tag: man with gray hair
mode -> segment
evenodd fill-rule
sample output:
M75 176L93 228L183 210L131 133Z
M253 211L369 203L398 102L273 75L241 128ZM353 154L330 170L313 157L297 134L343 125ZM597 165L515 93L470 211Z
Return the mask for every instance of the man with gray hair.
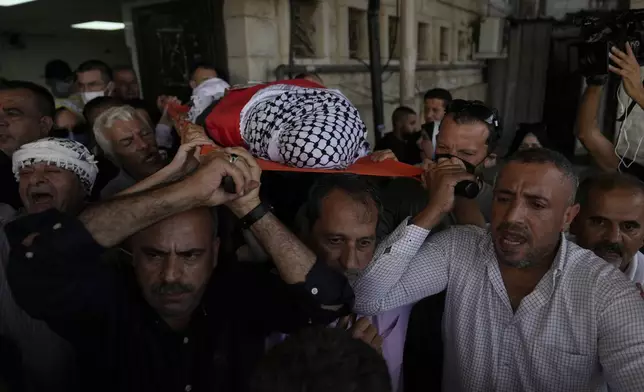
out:
M93 130L96 141L105 154L120 170L119 175L106 185L101 194L101 198L108 198L116 194L153 174L165 166L165 161L159 152L153 129L145 118L132 107L125 105L111 108L102 113L95 121Z
M376 250L374 259L354 287L356 298L355 309L366 314L373 314L409 304L446 289L445 309L442 326L445 358L443 369L442 389L449 391L511 391L598 390L641 391L644 380L644 306L636 288L624 275L594 254L568 241L564 234L580 209L574 198L578 180L571 164L561 154L545 149L530 149L515 154L499 173L495 186L490 227L486 229L472 226L454 227L427 238L430 232L452 208L456 183L473 178L454 157L431 166L425 175L433 185L428 205L421 213L401 224Z
M34 214L53 208L69 214L76 215L82 210L94 184L98 171L94 158L86 147L72 140L56 138L47 138L23 145L12 156L13 172L19 183L20 196L27 214ZM73 371L73 351L70 345L55 333L42 321L33 319L17 305L7 283L5 271L10 249L3 229L0 233L0 336L12 342L20 351L25 383L28 391L67 391L72 387Z

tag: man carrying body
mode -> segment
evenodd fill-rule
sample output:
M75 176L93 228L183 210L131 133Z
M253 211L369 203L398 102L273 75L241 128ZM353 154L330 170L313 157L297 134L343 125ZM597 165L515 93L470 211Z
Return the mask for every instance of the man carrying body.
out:
M96 142L107 158L120 168L120 173L105 186L101 192L101 198L107 198L116 194L153 174L165 166L165 161L159 152L153 129L147 120L131 106L118 106L109 108L99 115L94 124L93 131Z
M377 243L376 235L382 212L382 206L376 190L370 182L356 175L335 174L326 176L316 182L310 190L307 203L301 208L296 219L296 225L300 238L315 252L319 259L325 261L330 267L345 274L350 281L355 280L359 273L371 262ZM363 317L359 323L367 329L366 322L370 321L376 327L370 332L377 335L364 340L373 345L376 339L388 366L394 391L402 390L400 385L404 342L410 306L404 306L372 317Z
M92 156L84 146L68 139L45 138L35 142L26 144L13 154L13 171L19 183L20 195L27 214L36 214L51 208L72 215L78 214L83 207L94 183L98 170ZM9 247L3 231L0 240L0 328L0 334L14 343L20 351L25 382L29 391L68 391L72 387L73 351L70 345L55 333L42 321L31 318L15 302L6 280L5 267L9 260Z
M639 251L644 245L644 184L636 178L629 175L618 173L603 173L584 180L577 191L577 200L581 210L571 226L571 232L575 237L576 242L579 246L591 250L598 256L613 265L625 274L627 278L640 286L644 284L644 255Z
M289 332L312 321L326 323L343 314L353 297L345 278L326 267L273 216L268 207L259 201L259 182L261 171L251 156L241 148L209 154L197 171L183 180L169 185L116 198L88 208L76 219L51 211L12 222L7 231L13 249L8 276L18 302L31 314L42 319L74 345L83 368L84 384L93 390L186 391L244 391L255 362L263 352L265 335L276 328ZM216 221L207 209L224 203L249 227L271 256L285 284L275 275L248 272L238 275L234 267L213 269L217 261ZM115 271L97 260L103 248L115 246L130 237L134 271ZM236 185L235 194L226 193L220 185L225 176L230 176Z
M523 151L514 156L500 172L495 185L492 217L489 230L470 226L453 228L426 239L430 231L453 206L455 185L459 182L471 178L458 160L451 159L431 166L426 174L433 185L429 205L409 222L404 222L379 247L372 262L356 285L356 309L367 314L374 314L408 304L447 289L443 326L445 354L443 391L514 391L599 390L607 384L612 390L639 391L644 382L644 308L635 287L621 273L592 253L566 240L563 234L578 212L579 206L574 203L577 178L570 163L558 153L541 149Z

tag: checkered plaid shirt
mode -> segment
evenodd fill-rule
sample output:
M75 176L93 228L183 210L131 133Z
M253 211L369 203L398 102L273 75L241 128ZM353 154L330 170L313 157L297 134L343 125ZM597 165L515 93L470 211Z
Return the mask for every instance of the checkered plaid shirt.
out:
M605 391L607 385L614 391L644 391L644 304L635 287L622 273L590 252L562 238L561 246L552 267L532 293L524 298L517 311L513 312L497 262L490 234L487 230L468 226L457 227L437 234L426 240L430 232L405 221L379 246L373 261L355 285L356 301L355 309L364 314L373 314L409 304L447 289L446 303L443 321L444 361L443 390L452 392L501 391L505 392L526 391Z

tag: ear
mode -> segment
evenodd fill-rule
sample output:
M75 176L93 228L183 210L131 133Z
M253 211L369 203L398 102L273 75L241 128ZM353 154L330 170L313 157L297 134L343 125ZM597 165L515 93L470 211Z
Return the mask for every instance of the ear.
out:
M564 214L564 220L563 225L561 229L562 233L568 231L575 218L578 214L580 210L580 205L578 204L573 204L567 208Z
M53 127L54 122L52 117L48 116L45 116L40 119L39 127L40 125L40 133L42 138L46 137L50 134L49 133Z
M495 166L497 162L497 154L493 153L491 155L490 153L486 159L485 158L484 165L483 163L484 168L490 168Z
M192 79L189 83L190 87L194 90L197 86L196 82L193 80Z
M217 267L218 261L218 257L219 253L220 245L221 242L219 237L218 237L213 240L212 255L213 263L212 265L213 269Z

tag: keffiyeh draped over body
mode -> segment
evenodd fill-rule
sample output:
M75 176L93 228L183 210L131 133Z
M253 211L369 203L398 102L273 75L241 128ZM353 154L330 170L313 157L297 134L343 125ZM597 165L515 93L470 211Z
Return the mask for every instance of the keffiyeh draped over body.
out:
M19 178L19 173L20 169L37 163L44 163L54 165L62 169L70 171L76 174L80 180L86 193L90 195L98 173L98 168L94 157L85 146L78 142L67 139L49 137L30 143L24 145L12 155L12 169L17 181Z
M257 157L299 168L343 169L353 164L360 158L369 154L370 149L367 140L367 130L357 110L344 95L337 90L322 88L309 88L292 85L276 84L263 89L256 93L240 113L241 135L251 153Z

